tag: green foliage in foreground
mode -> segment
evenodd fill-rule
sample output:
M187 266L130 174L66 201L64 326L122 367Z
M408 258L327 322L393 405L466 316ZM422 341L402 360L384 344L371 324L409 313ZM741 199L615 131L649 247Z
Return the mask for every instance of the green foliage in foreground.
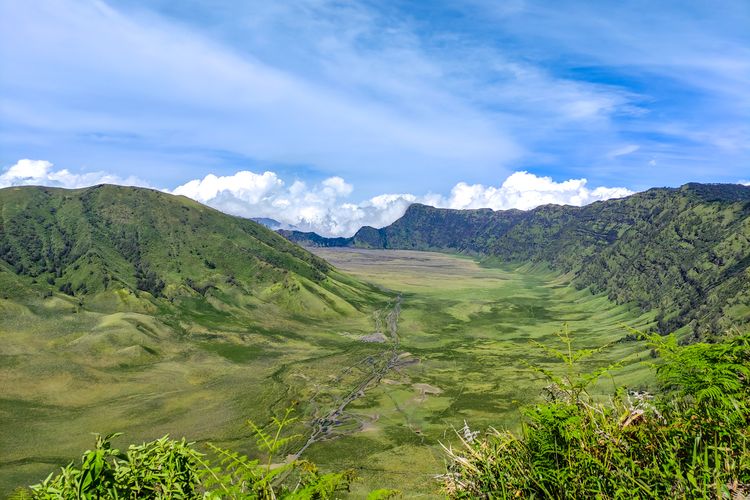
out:
M44 500L128 499L196 499L284 499L293 500L333 498L336 493L347 488L354 475L351 471L323 474L318 471L314 464L296 459L274 465L274 459L287 443L297 436L283 437L283 431L296 420L290 416L292 410L288 409L282 419L274 418L269 432L251 422L259 448L267 454L267 461L262 463L232 451L209 444L213 462L204 454L197 451L192 443L163 438L137 446L131 445L125 453L112 447L111 439L120 435L97 436L95 449L84 452L80 465L70 464L57 475L51 474L41 483L31 486L30 490L19 490L14 497Z
M578 371L576 361L587 355L572 350L570 336L564 330L559 336L565 348L554 353L565 363L564 375L546 373L550 381L548 402L525 409L526 422L521 437L507 431L492 430L481 438L466 427L459 435L463 445L458 449L446 448L450 461L449 470L442 478L443 491L455 498L741 498L750 492L750 335L733 337L720 344L696 344L679 347L674 337L648 336L647 341L662 360L655 369L662 388L658 396L620 392L606 404L595 401L586 394L585 385L592 379Z

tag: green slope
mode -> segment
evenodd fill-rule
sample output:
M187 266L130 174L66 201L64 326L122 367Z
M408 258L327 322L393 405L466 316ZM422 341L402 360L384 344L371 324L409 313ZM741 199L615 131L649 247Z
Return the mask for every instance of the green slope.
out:
M60 293L74 297L81 306L101 310L120 310L128 304L153 305L176 321L187 313L192 321L209 325L211 315L220 316L223 327L230 318L240 323L246 319L245 312L225 307L269 303L279 304L290 313L304 312L309 316L355 313L368 303L371 290L332 269L327 263L254 222L226 215L188 199L146 189L103 185L79 190L28 187L0 189L0 272L9 298ZM196 307L213 309L212 314L192 315ZM132 295L134 299L122 300L123 294ZM212 300L225 306L211 305Z
M718 334L734 327L745 329L750 322L750 187L735 185L712 185L688 184L677 189L654 189L625 198L596 203L583 207L547 205L528 211L457 210L439 209L418 204L412 205L401 219L382 229L363 228L343 243L327 240L305 233L283 232L292 241L319 246L340 246L449 251L485 256L489 262L547 262L557 271L573 273L578 286L589 287L596 292L605 292L618 303L633 302L643 310L656 310L659 330L665 332L682 329L696 337Z
M262 422L288 405L307 387L305 380L286 380L276 375L288 364L313 359L307 365L321 371L330 365L332 356L363 348L358 338L373 331L372 311L391 299L381 291L334 270L329 264L254 222L224 214L187 199L151 190L99 185L90 189L70 190L31 187L0 189L0 384L3 388L0 398L0 498L12 487L40 479L90 444L90 432L125 431L129 440L151 439L166 433L189 436L193 439L231 440L246 435L245 420L249 418Z

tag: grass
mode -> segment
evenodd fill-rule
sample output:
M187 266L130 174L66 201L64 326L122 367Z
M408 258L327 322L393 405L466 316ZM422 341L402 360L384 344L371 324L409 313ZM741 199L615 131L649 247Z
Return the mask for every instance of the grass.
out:
M355 484L354 496L376 487L397 487L413 496L431 497L435 490L432 477L445 468L437 442L451 440L451 427L462 428L465 419L477 428L518 425L518 408L537 399L542 384L525 363L550 365L550 361L530 348L530 340L548 341L566 321L586 348L616 341L627 335L621 324L645 328L653 319L625 306L616 306L603 296L570 287L566 278L539 266L482 267L472 259L425 252L342 249L316 249L315 253L357 278L403 293L403 305L399 329L402 349L420 362L389 374L384 382L350 407L367 423L365 431L343 439L314 445L308 452L312 461L335 468L352 467L360 471L361 481ZM642 362L648 357L641 344L624 342L615 344L607 353L590 361L592 366L622 359L624 367L597 389L600 394L610 394L613 384L642 388L652 381ZM425 394L419 389L422 383L438 390Z
M345 353L350 343L359 348L361 344L339 334L343 330L358 336L372 331L368 314L336 315L322 322L293 320L288 312L273 304L259 304L246 315L244 324L229 323L224 330L214 323L212 308L197 310L194 317L180 316L181 329L147 314L131 312L102 313L85 309L74 314L74 298L55 297L47 299L31 299L22 307L16 302L0 300L0 308L12 314L0 314L0 382L3 387L0 408L3 430L0 434L0 497L17 485L37 481L57 466L64 465L91 441L91 432L108 433L122 430L125 442L154 439L166 434L194 439L247 444L246 419L266 421L275 409L282 408L304 390L305 380L274 378L274 374L290 363L326 357L332 350Z
M457 432L460 445L443 447L449 462L441 479L444 492L451 498L605 498L620 499L643 498L745 498L750 488L750 452L748 448L750 415L750 366L750 336L729 334L721 343L679 345L676 336L645 335L636 331L631 331L656 353L654 367L659 390L655 393L633 393L620 389L605 400L595 400L588 392L589 385L607 370L581 371L581 360L596 354L597 350L578 350L574 348L569 330L564 327L558 334L558 344L536 345L550 356L559 359L564 368L556 373L536 366L549 383L545 400L523 408L524 424L520 432L491 429L488 433L474 432L467 427Z
M215 308L196 302L194 312L155 318L147 304L132 297L109 297L107 313L77 308L74 298L30 299L23 305L0 298L0 381L5 389L0 404L4 432L0 435L0 496L19 484L38 481L56 466L64 465L91 441L90 433L124 432L126 443L152 439L168 434L202 442L209 440L251 455L254 451L245 421L265 422L296 400L301 419L290 429L295 433L309 433L306 422L327 412L362 379L390 348L389 344L363 343L358 338L373 331L373 320L361 298L362 314L337 297L347 295L347 278L340 274L335 295L318 288L299 294L276 293L281 302L231 296L222 297ZM316 252L344 272L388 290L382 298L400 293L403 298L399 329L402 363L348 407L342 429L356 432L311 445L303 455L327 470L356 469L359 477L353 485L352 497L360 498L365 491L386 487L399 489L416 498L434 496L438 486L433 477L445 469L438 441L451 441L451 427L462 428L465 419L475 427L517 425L517 408L536 399L542 384L524 363L550 363L529 349L530 340L546 341L566 321L585 347L615 341L626 335L620 324L646 328L653 318L568 285L568 279L539 266L483 267L471 259L424 252L323 249ZM599 389L601 394L611 393L611 384L646 387L651 379L639 363L647 357L638 343L621 342L591 364L623 359L625 367ZM371 301L370 308L385 306Z

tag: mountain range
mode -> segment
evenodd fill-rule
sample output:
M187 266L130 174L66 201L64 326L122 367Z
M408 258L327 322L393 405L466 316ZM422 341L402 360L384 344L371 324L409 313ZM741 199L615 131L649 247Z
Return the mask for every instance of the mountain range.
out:
M593 293L604 292L615 302L636 304L642 311L655 311L658 330L663 333L681 330L693 338L709 338L733 328L741 328L750 324L750 187L732 184L691 184L675 188L655 188L623 198L597 202L583 207L547 205L528 211L479 209L469 210L440 209L418 204L411 205L400 219L385 228L362 227L352 238L326 238L317 234L283 230L279 232L291 241L307 246L426 250L467 254L481 257L488 266L494 261L545 263L555 270L572 275L577 286L590 288Z
M320 258L252 220L230 216L186 198L148 189L104 185L74 190L40 187L15 187L0 189L0 339L0 417L4 429L0 434L0 498L18 485L29 484L70 461L90 440L90 432L124 432L138 439L172 433L203 439L234 439L244 431L243 423L248 417L264 421L292 400L307 397L307 385L296 378L294 363L303 363L308 372L320 364L329 369L332 357L361 344L357 338L373 332L373 310L387 302L392 296L339 271Z
M683 340L712 339L750 324L750 187L690 184L676 189L654 189L625 198L578 207L548 205L528 211L446 210L415 204L400 219L384 229L364 227L351 238L327 238L311 233L280 231L286 237L304 245L421 250L470 255L482 262L414 252L320 251L353 274L349 274L255 221L228 215L186 198L148 189L105 185L73 190L41 187L0 188L0 377L3 387L0 408L5 432L0 433L0 494L45 476L77 454L93 432L123 431L137 439L152 439L167 433L203 440L247 443L243 421L266 421L290 404L299 404L301 416L293 431L306 438L335 419L341 439L308 450L325 464L343 457L357 467L390 449L387 461L402 464L404 446L423 457L425 436L435 441L455 419L507 418L511 402L532 393L519 362L530 357L529 340L543 340L565 320L580 333L584 345L611 344L609 359L628 362L619 377L633 388L649 384L639 367L648 354L620 325L680 332ZM399 333L383 343L383 325L395 331ZM379 484L381 472L368 473L371 487ZM398 365L381 383L382 366ZM394 411L410 420L379 418ZM357 432L379 422L377 433Z

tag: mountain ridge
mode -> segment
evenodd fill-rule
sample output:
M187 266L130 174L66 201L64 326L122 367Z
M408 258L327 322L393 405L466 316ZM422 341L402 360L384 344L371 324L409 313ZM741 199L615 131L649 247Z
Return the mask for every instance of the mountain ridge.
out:
M0 188L0 282L7 284L5 295L12 295L13 290L26 295L61 293L85 302L99 294L110 294L117 290L125 290L149 302L163 302L168 308L191 298L205 299L208 293L251 296L265 302L273 297L286 302L303 295L326 309L329 302L341 306L348 300L353 311L370 289L337 272L325 261L251 220L228 215L183 196L175 196L150 189L105 185L73 190L33 186ZM346 296L346 300L336 301L333 296Z
M122 432L146 441L168 433L193 436L195 440L246 439L244 422L249 418L264 422L294 401L309 397L314 383L297 377L298 366L327 373L333 361L343 364L368 347L358 338L373 332L373 315L394 296L338 270L321 259L253 221L225 214L187 198L142 188L103 185L74 190L39 187L0 188L0 383L4 389L0 402L4 432L0 433L0 498L10 493L10 488L45 477L53 467L64 466L90 439L90 433ZM297 429L304 432L308 414Z
M326 239L313 234L279 231L289 240L308 245L425 250L461 253L479 256L487 260L545 262L558 271L574 273L577 286L591 288L593 292L605 292L618 303L635 302L643 310L656 310L659 331L663 333L684 328L695 338L712 336L732 327L741 327L750 323L750 269L750 187L740 185L688 183L678 188L655 188L623 198L595 202L581 207L554 205L544 205L528 211L479 209L460 210L435 208L419 204L412 204L402 217L385 228L362 227L351 239Z

